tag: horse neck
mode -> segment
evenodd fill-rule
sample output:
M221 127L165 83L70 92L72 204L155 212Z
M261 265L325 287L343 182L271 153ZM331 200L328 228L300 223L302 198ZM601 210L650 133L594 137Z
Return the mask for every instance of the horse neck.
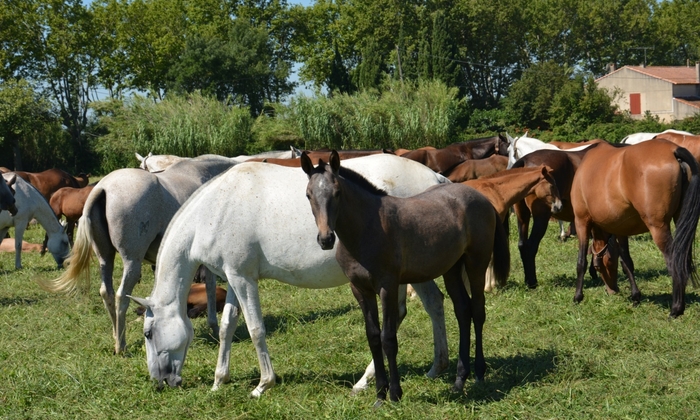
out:
M340 205L336 222L335 231L343 245L351 251L357 247L361 246L364 235L367 230L376 231L380 227L374 228L380 224L380 213L383 202L389 196L380 196L372 193L351 181L338 177L339 183L342 189Z
M47 234L51 235L62 231L62 227L61 225L46 199L33 187L31 185L27 184L24 189L28 200L36 203L33 216L42 226L46 230Z
M500 214L502 208L508 209L513 205L523 199L532 192L542 179L540 170L534 171L530 168L525 168L528 170L513 169L500 173L496 176L489 177L467 182L467 185L473 186L480 191L484 189L492 190L493 193L486 196L490 197L497 196L500 203L491 203L500 208L498 210Z

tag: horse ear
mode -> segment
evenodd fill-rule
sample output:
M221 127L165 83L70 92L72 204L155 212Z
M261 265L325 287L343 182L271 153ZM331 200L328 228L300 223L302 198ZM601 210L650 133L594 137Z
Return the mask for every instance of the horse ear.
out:
M506 137L508 141L508 142L512 144L513 140L513 138L508 134L510 133L506 132Z
M8 187L10 187L14 184L15 184L17 176L18 175L14 174L9 178L11 179L6 179L6 180Z
M340 166L340 160L338 152L334 149L333 151L332 149L330 156L329 163L334 174L337 174Z
M143 157L139 154L135 152L135 155L137 159L141 162L143 162L144 158L145 157Z
M125 295L131 299L138 304L147 308L152 308L153 304L153 303L150 299L146 298L141 298L129 295Z
M303 151L300 157L301 165L302 170L310 177L314 168L313 169L313 164L308 156L308 155L305 151Z
M301 153L302 153L301 150L293 146L290 146L291 152L291 156L292 160L294 158L300 157Z

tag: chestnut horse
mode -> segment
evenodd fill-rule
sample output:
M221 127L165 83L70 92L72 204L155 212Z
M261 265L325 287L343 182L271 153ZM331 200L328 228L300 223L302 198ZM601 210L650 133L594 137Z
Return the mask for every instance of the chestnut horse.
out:
M67 234L71 246L73 246L73 238L74 228L78 220L82 215L84 205L88 197L94 186L87 186L82 188L64 187L55 192L51 197L49 204L55 215L60 220L61 216L65 216L66 220L65 230ZM46 235L42 249L42 255L44 254L48 235Z
M491 175L506 169L508 164L508 157L500 155L492 155L483 159L470 159L463 162L454 167L454 168L443 174L445 176L453 182L463 182L468 180L472 180Z
M62 170L53 168L37 173L19 171L15 171L15 173L33 186L49 201L52 195L60 188L66 187L81 188L77 179L68 173ZM85 176L84 181L87 181L87 176Z
M518 225L519 240L518 245L524 271L525 283L531 288L536 288L537 282L535 259L540 243L546 232L550 218L554 217L560 221L573 222L574 218L570 200L571 187L575 173L581 161L589 149L572 152L557 150L542 149L529 153L514 163L513 168L526 167L537 167L543 164L551 168L563 205L560 212L553 214L549 205L533 196L528 196L514 205L514 211ZM533 222L532 231L528 230L531 218Z
M551 211L555 214L561 210L562 206L561 198L555 181L551 174L553 170L545 165L537 167L519 168L508 170L483 178L463 182L464 184L474 188L485 196L491 203L498 213L505 230L508 234L508 213L513 204L532 194L538 199L550 206ZM485 292L493 290L497 286L493 274L493 268L491 264L486 277Z
M427 166L437 173L444 174L449 172L452 168L468 159L482 159L495 154L507 156L509 143L506 137L500 134L496 136L483 138L452 144L440 149L432 149L424 148L415 150L401 155L402 157L414 160Z
M686 148L700 163L700 136L696 135L692 135L684 134L676 132L665 132L661 133L654 137L656 139L661 139L669 141L677 145Z
M340 240L337 245L336 260L350 281L351 289L364 314L366 334L375 365L378 405L386 399L387 390L392 401L399 401L402 396L397 360L398 346L396 334L399 316L399 284L426 282L442 275L459 324L460 338L457 376L453 389L460 393L469 374L470 333L472 318L475 326L475 374L478 381L483 380L486 367L482 343L482 334L485 317L484 285L486 272L493 253L495 272L498 283L504 284L509 274L510 260L507 236L491 203L474 189L462 184L445 184L432 187L422 193L409 198L393 197L378 189L359 174L349 171L341 173L339 155L332 151L329 164L322 162L315 168L308 156L302 155L302 168L309 178L306 192L318 229L317 242L324 251L334 248L336 233ZM382 301L383 319L381 329L378 319L377 293ZM462 274L464 269L468 275L471 297L467 292ZM385 355L389 365L389 379L384 364Z
M648 232L664 256L669 273L672 278L672 302L670 317L683 315L685 307L685 291L689 277L695 283L697 275L693 259L693 246L700 210L700 176L698 172L698 163L688 150L665 140L651 140L626 147L616 147L607 143L601 143L591 147L580 163L572 184L571 200L579 242L577 269L577 284L574 302L580 302L583 298L583 278L587 263L589 231L596 246L603 247L608 243L610 235L627 236ZM600 271L606 286L613 291L617 289L616 277ZM675 239L671 233L671 219L676 224Z

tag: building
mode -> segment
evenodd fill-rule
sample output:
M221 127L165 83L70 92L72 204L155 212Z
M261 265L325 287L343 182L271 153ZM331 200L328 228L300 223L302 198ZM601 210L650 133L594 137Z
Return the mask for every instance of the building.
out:
M653 116L657 116L663 121L670 122L674 120L680 120L694 115L700 111L700 62L693 67L647 66L625 66L615 70L613 65L609 73L596 80L599 87L608 89L609 93L619 92L614 98L614 102L621 111L628 111L633 118L639 119L643 118L647 111Z

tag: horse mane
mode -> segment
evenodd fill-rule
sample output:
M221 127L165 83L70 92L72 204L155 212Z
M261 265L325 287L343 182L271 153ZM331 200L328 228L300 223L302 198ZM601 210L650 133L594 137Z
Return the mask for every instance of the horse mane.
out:
M345 179L357 185L367 191L375 195L384 196L388 195L386 191L380 188L373 184L361 175L354 171L341 165L339 169L339 175ZM326 165L322 160L319 164L319 167L321 164Z

